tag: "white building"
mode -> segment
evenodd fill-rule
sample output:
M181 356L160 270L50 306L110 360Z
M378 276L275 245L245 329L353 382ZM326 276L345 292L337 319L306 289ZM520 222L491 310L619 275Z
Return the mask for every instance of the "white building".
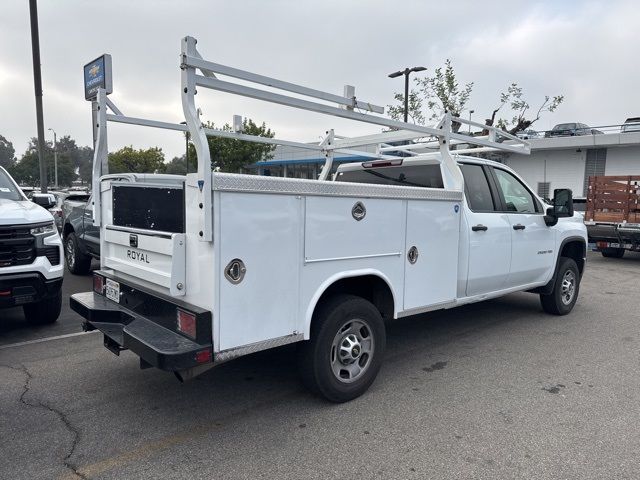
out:
M588 177L596 175L640 175L640 132L628 132L626 133L609 133L593 135L531 139L531 155L507 154L501 161L519 173L531 187L538 189L538 194L547 197L553 196L553 188L571 188L575 198L586 198Z

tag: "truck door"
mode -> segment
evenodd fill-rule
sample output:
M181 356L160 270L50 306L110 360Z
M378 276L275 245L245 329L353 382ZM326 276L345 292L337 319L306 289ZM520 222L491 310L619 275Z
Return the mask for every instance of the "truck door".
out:
M462 239L467 238L468 252L468 265L466 289L466 295L471 296L495 291L505 288L510 269L511 255L511 225L506 214L499 211L499 202L494 191L489 186L490 173L487 166L476 164L460 164L465 182L465 220L462 226Z
M506 170L490 167L495 178L502 208L509 220L512 231L512 256L508 284L513 287L535 283L543 283L547 281L554 264L556 253L554 249L555 243L555 229L549 227L545 224L543 207L523 182Z

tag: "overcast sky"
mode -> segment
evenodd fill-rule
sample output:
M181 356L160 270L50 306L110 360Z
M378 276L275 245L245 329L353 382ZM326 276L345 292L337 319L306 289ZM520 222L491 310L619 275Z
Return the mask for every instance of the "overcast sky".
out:
M45 128L54 128L60 136L69 134L81 145L91 145L90 104L83 99L82 65L105 52L113 56L113 101L125 114L173 122L182 122L179 59L180 39L187 34L197 38L199 50L205 59L339 94L345 84L355 85L358 98L380 105L391 103L394 91L402 90L402 78L389 79L386 74L408 66L423 65L431 71L450 57L461 81L476 83L468 107L475 110L472 118L482 121L497 104L500 92L512 82L519 82L533 107L546 95L564 94L565 101L554 114L547 114L534 127L541 131L558 123L578 121L594 126L622 123L627 117L640 115L640 101L638 49L640 45L640 3L636 1L446 1L333 1L150 0L122 1L39 0L39 16ZM12 141L19 157L36 131L28 0L3 0L0 18L0 133ZM281 139L314 141L329 127L344 135L374 133L376 128L213 92L200 92L196 99L205 119L223 125L237 113L268 124ZM113 151L127 144L139 148L162 146L167 159L184 152L184 139L179 133L110 123L109 148Z

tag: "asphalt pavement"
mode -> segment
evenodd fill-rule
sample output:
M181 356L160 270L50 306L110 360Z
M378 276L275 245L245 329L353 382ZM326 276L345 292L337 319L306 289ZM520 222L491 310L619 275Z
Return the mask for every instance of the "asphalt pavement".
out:
M139 370L137 357L126 351L118 357L102 347L99 334L87 334L20 346L7 344L78 328L73 314L66 311L60 325L27 333L26 327L2 328L0 352L0 478L77 478L108 479L141 478L212 479L299 478L462 479L638 479L640 470L640 381L638 377L640 334L638 310L640 255L629 254L622 259L606 259L591 253L577 305L568 317L544 315L535 294L518 293L491 301L388 323L388 350L379 378L364 396L346 404L332 405L304 391L295 370L295 346L267 351L224 364L183 385L171 375L153 369ZM80 290L86 290L90 277L77 279Z

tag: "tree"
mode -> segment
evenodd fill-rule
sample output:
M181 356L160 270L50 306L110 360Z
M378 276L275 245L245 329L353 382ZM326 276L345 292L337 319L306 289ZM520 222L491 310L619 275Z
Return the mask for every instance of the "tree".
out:
M174 157L167 165L166 163L165 173L170 174L180 175L184 175L188 173L187 168L185 155L178 157Z
M247 167L259 161L267 160L273 157L272 153L275 148L274 145L244 141L235 139L209 136L208 141L209 149L211 157L211 168L226 172L231 172L235 173L240 172ZM251 120L245 118L243 122L243 132L247 134L269 138L273 138L275 134L270 128L267 128L265 123L258 125ZM189 159L196 159L195 147L189 143ZM221 130L224 131L232 131L232 127L226 123ZM215 128L214 123L206 122L204 127L211 128Z
M15 150L12 143L4 137L5 136L0 135L0 165L6 169L10 168L15 162Z
M145 150L141 149L137 150L130 146L125 146L119 150L108 155L109 169L109 173L164 173L165 169L164 159L164 155L161 148L156 147L152 147Z
M473 90L474 83L470 82L460 86L451 61L447 59L444 66L436 68L432 77L414 78L417 90L412 89L409 95L409 116L414 123L420 124L424 122L425 116L423 109L425 104L430 121L441 118L444 113L448 112L457 117L461 117L464 112ZM564 98L561 94L553 97L545 96L536 112L535 116L531 116L530 104L524 99L523 89L516 83L512 83L505 92L501 92L499 103L490 116L484 121L487 126L495 125L512 134L528 128L541 117L544 112L551 112L555 111ZM404 113L404 94L396 93L393 98L401 105L389 105L388 110L390 117L396 120L402 120ZM513 114L513 118L509 121L502 119L496 120L496 116L505 106L509 106ZM462 124L453 121L452 128L456 133ZM483 133L488 134L486 129Z
M27 149L20 159L10 167L10 173L19 184L37 187L40 183L39 159L36 138L31 138ZM58 163L58 180L59 186L71 186L76 177L74 164L67 152L58 153L57 165ZM46 141L44 148L44 157L46 161L48 182L51 186L55 177L55 168L52 142Z
M509 104L514 116L510 121L501 118L495 123L498 127L512 134L528 129L532 124L538 120L543 112L554 112L564 99L564 95L558 95L553 97L545 96L536 112L535 117L529 116L527 119L527 113L530 109L530 105L523 97L523 90L516 83L512 83L508 88L506 92L501 93L500 106L493 112L492 117L484 122L489 126L493 125L496 113L506 104Z

